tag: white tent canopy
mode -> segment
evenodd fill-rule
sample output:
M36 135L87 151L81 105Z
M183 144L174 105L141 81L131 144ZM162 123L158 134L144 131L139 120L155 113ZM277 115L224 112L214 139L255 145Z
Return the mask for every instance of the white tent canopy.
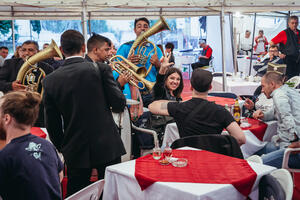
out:
M300 0L162 0L104 0L102 1L96 0L15 0L2 0L0 3L0 20L19 19L81 19L83 10L86 10L86 17L90 19L126 19L141 16L153 17L162 15L168 18L173 17L199 16L206 15L219 15L223 5L224 13L240 11L241 12L252 12L289 11L300 10Z

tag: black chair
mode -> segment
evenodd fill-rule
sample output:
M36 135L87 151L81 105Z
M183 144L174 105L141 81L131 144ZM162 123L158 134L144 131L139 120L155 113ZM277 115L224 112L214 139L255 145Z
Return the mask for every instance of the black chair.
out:
M261 178L259 185L259 200L271 199L278 200L285 200L286 198L284 189L282 188L280 184L277 180L276 178L269 174L267 174Z
M208 135L200 135L190 136L178 139L172 143L171 148L175 149L186 146L196 148L213 152L229 156L243 159L243 155L239 146L235 138L229 135L210 134Z
M237 95L233 93L229 92L211 92L213 93L208 93L209 96L214 96L218 97L231 98L236 99L237 97Z

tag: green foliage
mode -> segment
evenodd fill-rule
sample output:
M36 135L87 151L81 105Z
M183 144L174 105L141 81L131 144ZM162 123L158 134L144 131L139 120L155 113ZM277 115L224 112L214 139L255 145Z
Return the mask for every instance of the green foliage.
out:
M40 20L30 20L30 25L31 23L32 29L33 31L38 33L39 35L41 31L41 25Z
M11 28L11 21L9 20L3 20L1 21L0 22L0 33L4 35L6 35L8 32L9 34L9 32Z

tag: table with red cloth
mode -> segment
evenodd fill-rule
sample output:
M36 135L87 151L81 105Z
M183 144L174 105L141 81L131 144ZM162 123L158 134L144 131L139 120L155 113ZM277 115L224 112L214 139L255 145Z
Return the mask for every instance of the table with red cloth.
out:
M161 165L149 155L130 161L107 167L105 174L105 182L103 200L126 199L151 199L155 200L166 199L187 199L191 200L198 199L218 199L227 200L244 199L250 193L249 197L252 199L258 199L258 185L259 181L262 176L271 172L275 168L268 166L222 155L209 152L208 151L192 150L192 148L184 148L188 150L177 150L173 152L174 156L188 158L188 166L181 168L176 168L171 165L163 166Z
M44 128L36 127L32 127L31 130L31 134L35 135L42 138L46 139L47 135L45 129Z

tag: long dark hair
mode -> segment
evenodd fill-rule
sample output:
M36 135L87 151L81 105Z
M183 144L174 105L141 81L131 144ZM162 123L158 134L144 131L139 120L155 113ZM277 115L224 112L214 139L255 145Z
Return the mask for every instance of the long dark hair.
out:
M184 86L183 83L183 79L181 71L178 68L172 67L170 68L166 71L166 73L164 79L164 84L165 88L169 90L169 88L166 88L166 81L171 74L175 73L179 74L180 78L180 82L178 87L177 89L173 91L173 95L174 94L176 98L180 98L181 96L182 91Z

